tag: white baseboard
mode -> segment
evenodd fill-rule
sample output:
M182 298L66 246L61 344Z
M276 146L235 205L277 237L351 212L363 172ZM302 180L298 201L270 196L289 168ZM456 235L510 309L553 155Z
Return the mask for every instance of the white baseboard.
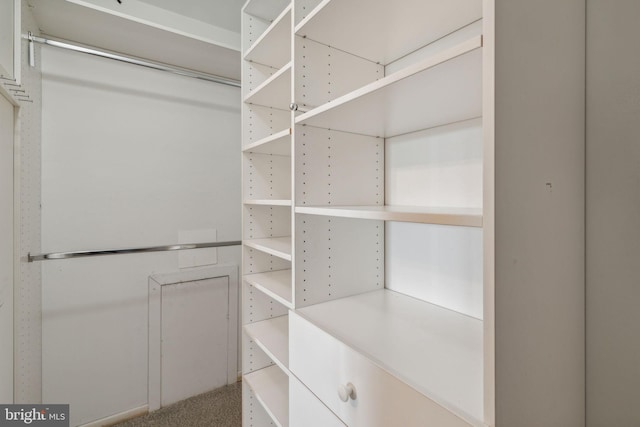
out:
M116 414L79 426L80 427L100 427L109 426L132 418L146 414L150 411L148 405L138 407Z

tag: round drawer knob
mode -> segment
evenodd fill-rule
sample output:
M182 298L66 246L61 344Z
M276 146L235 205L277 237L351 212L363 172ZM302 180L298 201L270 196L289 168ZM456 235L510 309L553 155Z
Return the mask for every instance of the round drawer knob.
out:
M347 402L350 398L354 400L356 399L356 392L355 388L352 383L348 383L345 385L340 385L338 388L338 393L339 397L343 402Z

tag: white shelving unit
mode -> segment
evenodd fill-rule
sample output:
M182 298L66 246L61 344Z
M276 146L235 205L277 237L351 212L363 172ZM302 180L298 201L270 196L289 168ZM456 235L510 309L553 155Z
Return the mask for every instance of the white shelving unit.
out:
M290 47L291 34L290 30L291 22L291 6L287 6L282 12L260 36L255 41L252 46L248 49L244 55L244 60L270 66L278 69L290 61L291 54Z
M244 376L244 380L272 420L275 425L279 427L288 427L288 378L277 365L258 370Z
M482 227L482 213L480 209L468 208L429 208L406 206L321 206L317 207L311 206L302 206L295 209L295 213L361 219L406 222L461 226L478 227Z
M278 270L262 273L248 274L243 277L245 281L269 296L274 300L280 303L289 309L293 309L292 298L292 270Z
M292 96L292 5L290 1L274 0L249 0L242 10L243 82L243 140L242 144L243 190L243 377L247 387L243 387L243 418L245 425L263 425L288 426L289 373L288 366L288 310L293 308L292 261L292 142L289 106Z
M243 149L243 152L252 153L268 154L284 156L290 156L291 150L291 145L290 141L291 129L286 129L257 141L246 145Z
M244 328L246 333L285 373L288 373L288 320L286 316L282 316L246 325Z
M255 199L253 200L245 200L244 203L246 205L259 205L280 206L291 206L291 200L280 199Z
M481 116L482 81L481 77L482 59L481 50L481 37L477 36L468 41L369 84L355 91L314 109L296 118L296 123L380 137L390 137Z
M243 101L247 103L277 108L288 104L291 98L290 86L291 82L291 63L288 63L250 93Z
M299 315L356 350L407 384L448 408L470 415L476 425L481 425L483 403L482 396L482 341L482 322L477 319L385 289L365 293L303 308L297 311Z
M291 261L291 239L288 237L273 237L275 238L270 238L247 240L243 241L245 246L256 249L263 252L286 260Z
M534 86L531 72L527 81L506 78L504 62L520 68L528 52L502 56L502 64L495 60L495 0L300 0L264 2L249 0L243 11L243 78L246 83L243 108L244 252L244 373L248 383L261 371L275 372L280 379L289 375L294 389L307 391L288 398L310 409L287 414L297 426L315 425L316 418L350 426L431 425L442 427L496 426L496 400L531 410L544 393L503 380L509 376L496 368L496 353L501 352L502 365L519 372L505 355L517 353L521 364L549 381L549 374L537 365L538 348L530 356L521 350L529 330L546 337L550 328L534 323L542 311L529 309L524 298L516 309L509 305L509 297L534 294L533 305L547 297L536 292L530 277L552 277L556 288L540 284L568 304L571 299L559 293L565 276L554 266L546 273L528 264L526 272L496 289L496 269L512 274L524 257L531 256L525 243L514 254L504 245L497 251L495 239L533 241L550 226L540 207L553 204L536 185L548 176L565 177L560 163L551 167L539 157L535 168L514 169L511 163L537 151L536 143L520 144L540 119L553 129L569 122L553 122L532 91L526 93L528 104L515 99L520 86ZM258 387L252 386L244 406L245 425L283 424L283 386L278 386L274 402L264 398ZM521 204L530 202L513 188L527 188L539 205L523 213L517 203L501 198L501 222L496 226L497 186ZM496 120L497 94L524 108L514 120ZM254 396L265 406L269 421L255 421L250 401ZM502 378L501 390L517 389L531 398L523 405L495 386ZM502 11L516 21L543 20L540 15ZM503 427L519 423L516 412L504 416ZM496 150L496 128L510 135ZM497 63L507 89L496 90ZM567 114L550 102L549 109L566 118ZM520 43L503 41L503 49L514 49ZM501 111L512 113L510 103L503 102ZM503 173L496 182L497 160ZM496 344L496 333L502 333L501 347ZM498 310L504 322L495 327ZM517 286L526 280L527 290ZM512 130L526 128L523 135Z

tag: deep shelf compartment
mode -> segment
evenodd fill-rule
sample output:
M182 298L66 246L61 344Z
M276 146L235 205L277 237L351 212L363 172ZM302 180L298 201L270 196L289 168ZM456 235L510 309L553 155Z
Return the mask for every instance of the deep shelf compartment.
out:
M324 0L295 27L295 33L366 59L376 63L387 64L482 18L482 0L406 0L392 1L348 0Z
M249 144L243 147L243 152L257 153L262 154L269 154L285 156L291 156L291 129L288 128Z
M276 364L244 375L243 379L252 391L257 399L278 427L288 427L288 376Z
M379 137L391 137L482 116L482 36L476 36L454 47L441 52L303 114L296 118L295 123Z
M268 272L248 274L243 277L244 280L252 285L257 289L261 291L290 309L293 309L292 298L292 270L277 270Z
M244 5L243 12L266 21L274 21L277 17L291 2L290 0L250 0Z
M286 260L291 261L291 236L286 237L277 237L246 240L242 243L246 246L260 251Z
M288 316L281 316L275 318L245 325L244 328L246 334L275 362L284 372L288 372L289 359L288 340Z
M249 104L253 104L280 109L287 109L291 101L291 62L289 62L252 91L245 97L244 102Z
M292 7L289 4L256 41L252 45L246 52L243 60L255 62L275 68L280 69L291 60L291 11Z
M383 289L311 306L296 310L297 314L360 353L388 372L442 406L459 415L475 425L482 425L483 413L483 322L475 318L422 301L387 289Z

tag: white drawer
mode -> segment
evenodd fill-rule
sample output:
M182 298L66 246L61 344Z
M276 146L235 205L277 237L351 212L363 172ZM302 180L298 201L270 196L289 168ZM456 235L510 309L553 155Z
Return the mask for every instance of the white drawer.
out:
M334 414L315 396L299 381L293 375L289 375L289 427L345 427L345 424Z
M472 425L447 409L420 393L375 364L364 356L315 326L294 312L290 312L289 319L290 355L290 371L316 395L320 400L349 426L375 427L380 426L411 426L468 427ZM355 387L355 398L350 398L345 402L341 400L338 389L350 383Z

